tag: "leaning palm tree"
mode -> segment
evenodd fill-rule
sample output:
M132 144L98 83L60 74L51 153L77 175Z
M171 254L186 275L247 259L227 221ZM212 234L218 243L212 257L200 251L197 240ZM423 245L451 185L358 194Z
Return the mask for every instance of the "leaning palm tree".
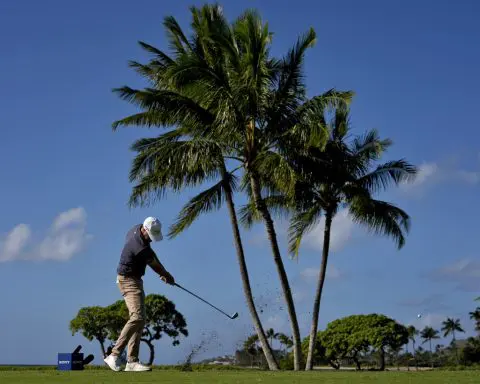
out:
M442 324L442 329L440 329L444 332L443 336L446 337L451 334L452 336L452 345L455 349L457 360L458 361L459 359L458 354L458 350L456 346L456 341L455 332L460 332L465 333L465 332L461 326L460 321L459 319L447 318Z
M200 9L192 7L192 25L196 34L189 40L172 17L168 19L171 34L170 41L175 53L170 57L153 47L148 48L158 56L148 67L134 64L153 81L154 87L140 91L125 87L119 90L120 96L141 106L144 112L125 119L121 122L126 125L163 126L180 125L187 136L201 137L218 144L226 165L235 161L243 172L241 187L247 193L262 218L270 243L274 262L280 281L290 321L294 343L294 367L299 370L301 356L301 343L297 317L288 279L279 248L273 220L263 195L268 184L273 183L286 189L293 184L295 174L282 155L289 150L288 144L301 139L310 142L320 141L324 128L308 122L309 118L320 105L343 103L351 97L351 93L332 92L306 100L302 66L305 52L315 42L315 34L312 30L300 38L286 56L279 60L270 57L271 34L258 15L252 11L247 11L232 24L227 23L217 6L205 6ZM205 117L208 123L202 123Z
M397 184L410 180L416 172L415 167L403 160L391 161L375 166L375 163L391 144L390 140L381 140L375 130L369 131L364 137L355 137L352 142L347 142L350 132L347 108L338 108L328 126L329 136L326 145L322 148L312 147L302 156L293 155L292 160L299 175L297 183L294 201L289 204L295 208L290 227L289 236L290 252L297 257L303 236L316 224L321 216L325 216L325 225L323 237L323 249L313 308L306 370L313 369L313 356L317 333L320 304L326 274L329 252L331 230L334 219L340 208L346 207L354 221L361 224L371 231L394 239L398 248L402 248L405 242L405 233L409 230L410 218L403 210L387 202L375 199L373 195L381 189L385 189L392 184ZM320 121L324 118L319 116Z
M429 326L427 326L420 332L420 337L424 340L422 344L426 343L428 341L430 345L431 359L431 363L433 368L433 355L432 340L437 339L439 339L439 331Z

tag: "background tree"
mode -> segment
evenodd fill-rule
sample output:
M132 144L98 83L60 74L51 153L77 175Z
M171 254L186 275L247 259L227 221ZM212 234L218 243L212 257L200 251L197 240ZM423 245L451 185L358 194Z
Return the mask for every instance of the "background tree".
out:
M293 346L293 342L292 338L282 333L279 333L278 338L280 344L284 346L284 354L288 353L289 349Z
M470 319L474 321L475 323L475 330L480 333L480 307L477 307L474 311L470 312L469 313Z
M456 345L456 341L455 332L460 332L465 333L465 332L461 326L460 321L459 319L447 318L442 324L442 329L440 329L444 332L443 336L446 337L450 335L451 333L452 337L452 346L455 350L456 357L458 362L459 358L458 353L458 349Z
M361 224L374 233L393 238L398 248L402 248L405 242L405 235L410 226L410 219L406 212L387 202L374 199L374 194L381 190L400 183L411 180L416 171L415 167L403 160L393 160L378 165L374 164L381 157L391 144L391 140L381 140L374 129L362 136L356 136L349 143L350 133L348 108L338 108L327 127L329 134L328 140L324 149L312 147L307 151L308 156L303 155L296 160L297 172L301 174L297 187L298 191L292 204L297 208L290 225L290 251L297 257L302 238L307 231L311 229L321 216L325 215L325 224L321 262L314 300L310 333L310 343L305 368L310 371L313 367L313 352L317 331L321 297L326 276L329 252L331 227L339 208L346 207L355 222ZM320 122L327 119L319 116Z
M430 348L431 358L431 362L433 368L433 353L432 340L437 339L439 339L439 331L429 326L426 326L420 333L420 337L424 340L422 344L429 342Z
M96 340L99 342L102 354L102 356L105 356L105 343L109 335L109 332L107 326L110 322L110 317L108 311L104 308L100 306L92 306L90 307L84 307L80 309L75 317L70 321L69 328L74 336L79 331L88 341Z
M416 347L415 349L416 342L416 337L418 336L419 332L413 325L409 325L407 328L409 339L412 343L412 353L415 360L415 363L418 370L418 366L416 356ZM408 342L407 344L407 354L408 352Z
M150 294L145 297L146 313L146 323L141 340L148 345L150 354L149 357L148 365L152 365L154 361L155 355L154 341L160 339L165 335L172 339L172 345L176 346L180 344L179 336L183 336L188 337L187 325L184 316L176 310L175 304L164 296L156 294ZM113 315L109 318L117 319L107 326L109 337L113 340L117 339L124 325L128 318L128 310L124 300L119 300L106 309Z
M275 332L273 328L269 328L266 333L267 338L271 339L270 340L270 344L272 347L273 349L273 342L274 340L278 340L279 334L280 333Z
M368 315L353 315L336 320L328 324L325 330L318 334L318 341L325 350L325 356L331 363L331 365L338 369L340 360L347 358L351 359L355 362L357 369L361 369L360 356L368 352L373 348L378 351L379 359L379 369L384 371L385 365L385 353L386 349L396 350L408 342L408 333L407 328L394 320L383 315L377 314L370 314Z

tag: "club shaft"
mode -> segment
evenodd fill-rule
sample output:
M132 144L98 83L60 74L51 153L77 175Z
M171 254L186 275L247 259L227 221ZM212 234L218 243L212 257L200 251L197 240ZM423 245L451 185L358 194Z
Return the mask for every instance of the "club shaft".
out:
M209 305L218 311L230 318L232 317L220 309L210 303L192 292L187 289L176 283L175 284L176 286L187 292L205 303Z

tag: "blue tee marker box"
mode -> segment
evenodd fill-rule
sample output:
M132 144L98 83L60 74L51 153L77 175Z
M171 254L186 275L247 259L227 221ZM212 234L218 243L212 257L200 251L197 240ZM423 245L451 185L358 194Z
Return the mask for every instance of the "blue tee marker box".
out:
M84 368L83 362L84 358L83 357L83 353L58 353L57 365L57 369L66 371L67 370L83 370Z

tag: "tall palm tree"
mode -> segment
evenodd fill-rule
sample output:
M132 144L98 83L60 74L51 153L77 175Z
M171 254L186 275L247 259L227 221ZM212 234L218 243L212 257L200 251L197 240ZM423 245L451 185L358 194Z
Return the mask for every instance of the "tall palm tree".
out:
M422 344L426 343L428 341L430 346L431 358L431 362L433 368L433 355L432 340L437 339L439 339L439 331L429 326L426 326L420 333L420 337L424 340Z
M411 325L407 327L408 335L409 339L412 343L412 351L417 369L418 369L415 344L416 344L416 336L418 336L419 332L413 325ZM408 343L407 345L407 354L408 352Z
M181 124L186 134L206 138L219 144L226 162L237 162L244 173L241 186L248 194L264 222L289 315L294 343L295 369L299 369L301 357L301 343L297 317L288 279L279 248L273 220L263 195L266 187L265 177L278 186L291 185L295 174L279 152L288 150L288 143L299 137L311 142L317 140L323 134L323 128L308 122L312 112L321 105L343 103L351 97L351 93L332 92L307 100L303 80L303 64L305 51L315 42L315 33L311 30L299 39L293 48L280 60L270 58L271 33L255 11L247 11L230 26L216 6L205 6L200 9L192 7L192 25L196 34L189 40L172 17L168 19L171 44L175 52L172 59L154 47L148 48L158 56L149 67L133 64L153 80L154 87L139 91L125 87L120 90L120 96L139 105L147 111L123 120L124 124L160 125L167 126ZM209 124L204 124L205 112L213 119L207 118Z
M329 135L326 144L320 148L311 146L302 156L292 155L293 166L299 175L293 202L287 199L287 204L294 207L294 214L291 220L289 239L291 253L298 257L301 240L305 233L311 229L321 216L325 215L325 226L323 238L323 249L313 308L306 370L313 369L313 356L317 333L320 304L327 269L332 223L340 207L346 207L356 223L360 223L375 233L391 237L396 241L398 248L402 248L405 242L405 233L409 230L410 218L403 210L387 202L374 199L373 194L381 189L385 189L391 184L398 184L411 179L416 172L416 168L403 160L397 160L374 166L375 163L391 144L390 140L381 140L375 130L370 130L364 137L355 137L351 143L347 141L351 130L348 119L348 107L337 108L334 118L327 125ZM326 120L318 114L319 121Z
M458 350L456 346L456 341L455 332L460 332L465 333L465 332L461 326L460 321L459 319L447 318L442 324L442 329L441 329L444 333L443 337L446 337L451 334L452 336L452 344L455 349L457 361L459 360L458 354Z
M419 331L413 325L409 325L407 328L409 339L412 343L412 349L414 356L415 354L415 349L416 337L419 333ZM407 345L407 354L408 352L408 343Z

